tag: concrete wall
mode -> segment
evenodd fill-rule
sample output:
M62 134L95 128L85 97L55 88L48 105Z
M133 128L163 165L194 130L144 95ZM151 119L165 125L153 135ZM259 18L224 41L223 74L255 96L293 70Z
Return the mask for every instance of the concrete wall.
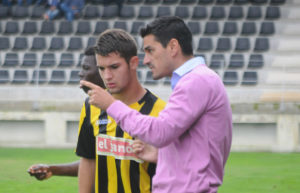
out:
M71 112L2 112L0 115L0 146L5 147L75 147L77 139L79 113ZM264 151L287 152L300 151L300 136L299 132L300 126L300 115L296 113L292 114L257 114L252 112L248 114L244 113L233 113L233 120L234 124L233 131L233 136L232 151Z

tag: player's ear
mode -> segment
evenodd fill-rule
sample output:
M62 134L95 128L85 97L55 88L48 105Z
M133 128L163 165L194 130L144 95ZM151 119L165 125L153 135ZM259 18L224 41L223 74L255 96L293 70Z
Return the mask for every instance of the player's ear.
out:
M135 70L136 69L138 68L139 60L140 59L136 56L135 56L131 57L131 58L129 62L130 68Z

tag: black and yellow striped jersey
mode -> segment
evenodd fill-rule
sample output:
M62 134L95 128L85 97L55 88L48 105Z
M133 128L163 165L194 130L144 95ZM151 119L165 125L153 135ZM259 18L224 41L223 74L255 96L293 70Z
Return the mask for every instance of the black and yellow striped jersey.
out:
M76 154L79 156L90 159L96 159L95 186L95 193L147 193L151 192L151 186L152 178L155 172L155 164L146 162L141 162L133 155L131 147L132 137L121 129L116 123L105 111L101 111L100 109L89 104L87 99L82 107L79 125L78 141L76 150ZM158 116L159 112L165 107L165 102L160 99L148 91L143 98L137 102L128 106L144 114L152 116Z

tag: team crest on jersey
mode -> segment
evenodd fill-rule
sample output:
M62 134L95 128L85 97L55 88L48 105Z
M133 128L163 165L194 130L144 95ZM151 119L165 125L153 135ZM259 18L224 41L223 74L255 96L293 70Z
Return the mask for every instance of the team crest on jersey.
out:
M115 157L116 159L129 160L133 160L139 163L143 163L143 160L140 159L134 154L132 146L133 140L129 139L122 138L110 136L102 134L100 134L96 137L97 149L97 153L98 155L111 156Z
M97 120L96 124L97 122L97 125L106 125L112 122L111 121L110 119L99 119L101 120Z

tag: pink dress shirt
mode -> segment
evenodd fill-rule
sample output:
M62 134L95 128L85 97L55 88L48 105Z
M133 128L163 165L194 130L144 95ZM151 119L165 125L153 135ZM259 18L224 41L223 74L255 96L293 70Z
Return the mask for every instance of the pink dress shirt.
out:
M225 163L229 155L231 145L232 133L232 113L226 92L223 83L217 74L211 70L203 63L199 63L180 78L175 87L164 110L160 112L159 117L145 116L127 106L120 101L116 101L107 108L107 113L114 118L124 131L128 132L131 136L135 136L146 142L159 148L158 159L156 173L153 179L152 189L153 193L212 193L217 191L223 180ZM192 58L193 63L198 62L197 58Z

